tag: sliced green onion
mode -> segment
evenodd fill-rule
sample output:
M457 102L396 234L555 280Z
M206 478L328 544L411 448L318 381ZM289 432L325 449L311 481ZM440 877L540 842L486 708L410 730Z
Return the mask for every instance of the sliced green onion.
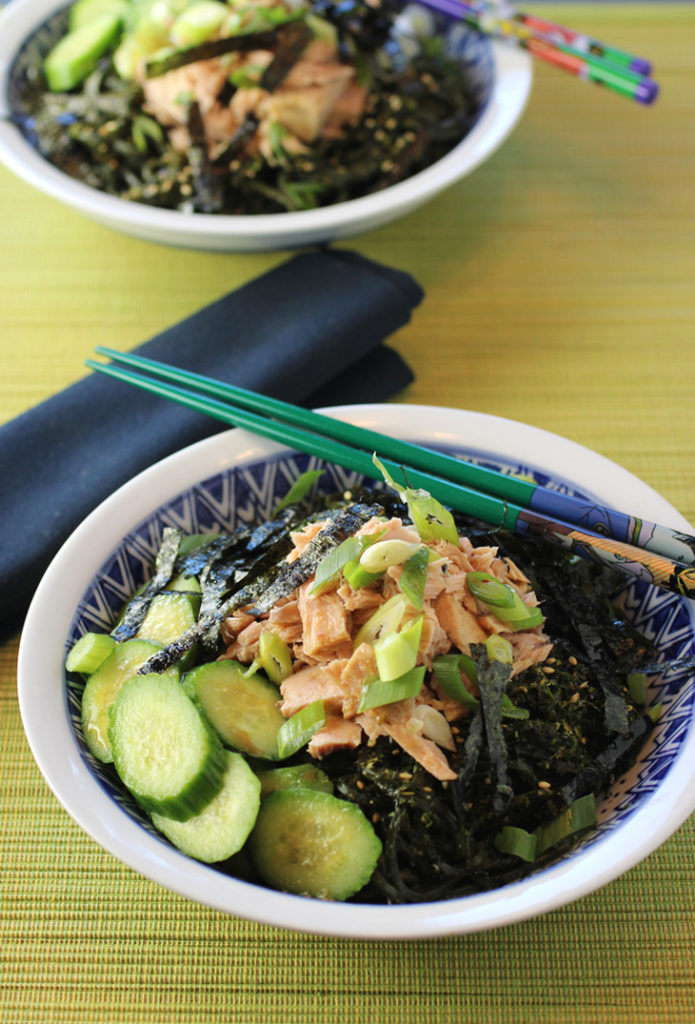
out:
M646 714L652 723L656 723L660 718L663 710L663 706L660 702L659 704L647 710Z
M109 634L102 634L87 632L77 640L67 655L65 667L68 672L75 672L86 675L90 675L95 672L116 647L116 640Z
M522 828L510 826L504 826L494 839L495 847L501 852L515 856L531 864L538 856L570 836L594 827L597 823L596 807L594 794L590 793L576 800L551 822L530 833Z
M501 713L503 717L518 720L527 720L530 716L529 710L525 708L521 708L514 704L509 695L505 693L502 698L501 705Z
M514 603L514 590L488 573L480 571L467 573L466 582L471 593L486 605L495 609L510 608Z
M353 589L357 590L370 585L380 579L383 574L382 572L371 573L365 570L358 559L352 559L343 567L343 574L347 582Z
M633 701L636 705L641 707L645 705L647 700L647 692L648 678L645 672L634 672L627 675L627 684Z
M458 653L454 654L440 655L434 658L432 667L438 683L444 693L468 707L474 708L479 706L479 702L469 691L464 684L460 674L466 675L473 684L477 686L477 673L474 662L469 656Z
M386 681L379 679L372 680L363 685L358 706L358 713L375 707L379 707L405 699L417 696L421 689L424 681L425 667L420 666L412 669L397 679Z
M324 704L322 700L317 700L294 714L283 723L278 732L278 757L283 759L291 756L306 745L314 734L325 724L326 717Z
M441 689L449 696L471 709L477 708L480 702L470 692L466 687L460 675L465 675L474 685L478 686L478 679L477 670L473 659L467 655L457 654L438 655L434 660L432 668ZM514 704L506 692L502 697L501 704L501 713L503 717L519 720L525 720L529 718L529 711ZM502 658L495 659L490 655L491 660L499 660L505 663L511 663ZM496 637L504 644L508 643L504 638Z
M493 614L513 631L534 628L543 623L543 613L539 607L526 605L514 587L503 583L490 574L478 571L467 574L466 581L469 589L474 596L488 607Z
M292 657L288 645L275 633L269 630L265 630L260 633L258 648L258 660L267 677L276 685L280 685L292 672Z
M285 496L275 507L273 516L289 505L299 502L305 497L313 485L323 474L325 470L308 470L300 475L296 481L294 482Z
M355 649L363 643L373 643L379 638L396 632L400 625L407 606L407 600L404 595L399 593L394 595L380 606L360 629L355 637L354 644Z
M460 543L458 533L453 516L440 502L423 489L412 489L396 483L375 453L373 459L374 464L379 470L387 484L398 493L402 500L407 504L409 514L421 539L425 543L441 539L449 541L458 547Z
M315 571L314 582L310 592L314 594L320 594L331 587L342 572L346 564L357 559L361 550L360 540L355 535L347 538L331 550L327 554L319 563Z
M400 590L419 611L422 607L427 579L430 552L425 546L421 546L406 560L400 580Z
M495 660L503 662L505 664L513 664L513 649L510 642L498 634L494 634L486 639L485 646L490 660Z
M595 797L593 792L576 799L569 807L548 824L536 830L537 842L536 854L539 855L571 835L595 826L597 821Z
M395 538L388 540L383 540L373 544L366 548L360 557L360 564L367 572L380 574L386 571L389 567L405 563L411 555L422 546L417 543Z
M424 618L421 614L420 616L399 632L390 634L377 640L374 645L374 649L379 677L383 681L389 681L401 677L416 665L417 658Z
M501 831L495 837L494 842L495 846L500 852L517 857L529 863L535 861L537 844L537 836L533 833L529 833L525 829L512 826L504 826Z

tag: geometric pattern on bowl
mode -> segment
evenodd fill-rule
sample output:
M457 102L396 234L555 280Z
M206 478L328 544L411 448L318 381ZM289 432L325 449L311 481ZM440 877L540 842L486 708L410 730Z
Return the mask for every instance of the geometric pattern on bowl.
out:
M124 603L148 577L165 526L177 527L185 533L226 532L241 523L256 523L268 518L294 481L308 469L326 469L319 486L326 492L349 490L366 479L361 475L308 455L278 456L219 473L189 488L148 516L124 538L93 579L78 605L66 643L66 651L84 631L109 631ZM691 619L679 596L636 580L623 587L617 599L631 621L659 650L659 662L681 661L690 663L652 678L650 682L650 704L662 704L663 710L659 723L652 732L637 765L616 780L609 795L601 803L598 828L574 849L578 851L593 845L632 816L664 779L694 721L695 687L684 685L692 673L695 644ZM68 675L66 679L66 708L86 762L107 793L158 840L167 842L152 826L122 786L112 766L102 764L91 755L84 742L81 727L82 680ZM526 475L538 484L582 497L565 482L524 465L511 465L478 450L448 450L501 472Z

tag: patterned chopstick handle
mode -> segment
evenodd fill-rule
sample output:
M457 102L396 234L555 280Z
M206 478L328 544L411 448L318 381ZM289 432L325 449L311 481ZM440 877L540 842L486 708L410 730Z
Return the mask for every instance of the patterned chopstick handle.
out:
M519 515L516 527L517 532L538 535L572 552L613 570L617 570L649 584L655 585L695 600L695 568L616 540L587 533L571 525L551 520L524 510Z

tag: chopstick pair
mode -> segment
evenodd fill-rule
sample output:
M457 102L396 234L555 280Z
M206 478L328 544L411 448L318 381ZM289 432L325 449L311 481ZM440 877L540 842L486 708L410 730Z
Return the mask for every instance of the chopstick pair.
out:
M618 571L695 599L695 538L595 503L569 496L498 471L222 382L133 354L98 346L94 352L111 360L108 364L88 359L85 364L96 371L168 399L223 422L245 428L257 434L373 478L377 476L372 455L376 453L394 479L407 481L406 486L425 489L450 508L473 516L493 526L540 537Z
M650 78L652 67L651 62L554 23L519 11L505 4L500 8L490 2L463 0L419 0L422 5L453 20L460 20L482 33L513 42L539 59L558 67L581 78L604 86L643 105L651 105L658 95L658 84Z

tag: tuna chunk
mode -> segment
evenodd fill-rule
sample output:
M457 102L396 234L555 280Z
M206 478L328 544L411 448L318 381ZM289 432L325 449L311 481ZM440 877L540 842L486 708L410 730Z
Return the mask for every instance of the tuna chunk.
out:
M475 615L466 608L455 594L442 593L435 602L435 610L440 623L454 647L464 653L470 653L470 644L484 642L488 635L479 623Z
M280 709L286 718L317 700L323 700L327 714L341 712L343 703L344 690L339 679L346 662L337 660L322 666L308 666L291 675L283 681L280 687L282 698Z
M298 605L302 623L302 646L305 654L313 658L334 656L347 645L351 646L351 637L348 613L340 597L333 591L311 596L310 590L313 585L313 579L299 587Z
M308 751L311 756L320 759L339 749L355 749L362 741L362 728L356 721L343 718L339 716L329 716L324 726L314 734L308 745Z

